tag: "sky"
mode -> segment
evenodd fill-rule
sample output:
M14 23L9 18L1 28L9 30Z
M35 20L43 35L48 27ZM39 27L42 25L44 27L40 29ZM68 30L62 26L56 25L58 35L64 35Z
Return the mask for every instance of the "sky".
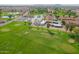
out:
M18 4L16 5L23 4L29 5L34 4L79 4L79 1L77 0L0 0L0 4Z

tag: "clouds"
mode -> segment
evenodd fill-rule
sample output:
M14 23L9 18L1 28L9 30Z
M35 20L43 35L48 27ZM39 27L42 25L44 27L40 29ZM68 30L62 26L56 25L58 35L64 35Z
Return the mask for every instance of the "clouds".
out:
M1 4L79 4L79 1L77 0L1 0L0 3Z

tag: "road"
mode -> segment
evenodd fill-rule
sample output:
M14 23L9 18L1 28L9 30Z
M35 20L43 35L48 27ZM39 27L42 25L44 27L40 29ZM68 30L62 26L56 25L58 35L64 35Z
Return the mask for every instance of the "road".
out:
M6 22L2 24L0 24L0 28L2 26L4 26L14 21L26 21L27 17L22 16L25 15L29 14L27 13L29 12L25 12L25 13L19 16L18 16L14 19L10 21ZM66 29L62 28L51 27L51 29L55 29L65 31L65 30ZM47 26L43 26L41 27L45 27ZM33 22L33 21L32 20L32 22ZM33 24L33 26L34 26L34 25Z
M25 13L24 13L21 15L16 17L16 18L10 21L6 22L2 24L0 24L0 28L2 26L4 26L14 21L18 21L22 20L22 21L26 19L26 16L25 19L22 15L28 14L26 11Z

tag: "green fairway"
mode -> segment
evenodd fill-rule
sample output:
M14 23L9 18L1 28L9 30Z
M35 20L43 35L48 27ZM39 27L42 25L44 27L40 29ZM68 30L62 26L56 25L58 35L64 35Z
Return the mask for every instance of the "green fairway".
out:
M38 29L37 27L33 27L30 31L27 26L27 24L25 27L24 22L14 22L12 23L2 27L0 27L0 53L6 53L10 54L11 53L15 54L16 53L21 54L19 53L30 54L50 54L54 53L55 55L55 53L60 54L65 53L63 54L72 53L79 53L79 48L78 43L74 43L72 44L67 41L70 39L70 38L67 33L57 30L52 29L51 28L48 32L46 28L40 28Z
M15 16L18 16L18 14L13 14L18 12L2 12L1 16L3 17L1 18L0 19L1 20L6 20L7 21L15 19Z

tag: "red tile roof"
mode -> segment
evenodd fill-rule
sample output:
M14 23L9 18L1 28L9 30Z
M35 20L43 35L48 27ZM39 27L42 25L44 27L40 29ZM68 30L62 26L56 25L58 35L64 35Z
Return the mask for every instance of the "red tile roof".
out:
M48 15L47 17L46 15L46 19L49 20L53 20L53 16Z

